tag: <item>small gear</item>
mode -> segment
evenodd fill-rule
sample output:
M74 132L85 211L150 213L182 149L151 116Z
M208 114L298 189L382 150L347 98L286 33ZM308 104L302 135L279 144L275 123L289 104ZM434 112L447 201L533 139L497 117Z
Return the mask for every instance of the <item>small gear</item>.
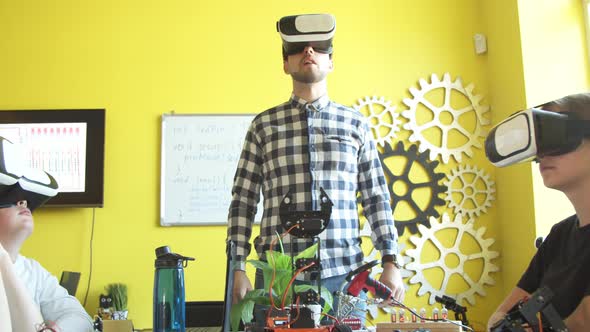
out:
M399 244L398 251L401 254L397 256L397 260L401 267L401 275L403 279L407 279L414 274L408 270L404 268L406 262L410 261L410 258L402 253L404 253L404 244ZM364 261L365 263L373 261L380 258L379 252L373 247L370 252L369 255L365 256ZM369 223L365 222L361 230L359 235L362 237L371 237L372 233ZM373 279L377 279L379 275L384 271L380 264L371 269L370 275ZM367 307L368 310L371 317L374 319L378 317L379 306L372 304ZM387 307L381 307L384 312L389 313L391 312L391 308ZM409 289L408 285L404 284L406 291Z
M486 212L488 207L491 207L491 203L494 199L495 188L495 184L485 172L475 166L465 166L459 165L459 167L453 170L448 176L448 181L444 182L447 188L445 200L449 201L449 208L454 208L454 213L459 213L467 215L471 218L475 216L480 216L481 212ZM459 201L456 201L452 194L459 194L461 198ZM459 187L453 185L458 183L461 186Z
M406 251L413 261L406 264L406 268L417 273L409 280L410 284L421 284L418 293L418 297L430 292L429 303L434 305L436 296L442 297L444 295L455 297L457 303L462 303L465 298L471 305L475 304L475 293L485 297L484 285L494 285L495 281L490 274L500 269L490 261L499 256L498 252L490 250L490 246L494 243L495 239L484 239L485 227L474 229L471 218L467 223L463 223L461 214L457 214L453 222L445 212L440 223L436 218L431 218L431 228L419 225L421 237L413 236L409 240L417 247ZM425 279L424 270L438 268L443 270L444 274L440 289L434 287ZM469 287L466 291L452 295L447 289L450 278L455 274L459 275ZM479 280L473 280L469 274L464 269L465 263L473 260L483 260L482 270ZM447 229L456 230L456 237L451 247L445 247L437 236L437 232ZM422 262L423 252L426 243L432 243L440 253L438 259L426 262ZM464 254L461 249L461 244L466 236L476 241L481 251L469 254ZM450 267L445 259L450 255L455 256L459 262L455 267Z
M472 146L481 149L482 145L478 137L486 137L486 132L481 126L490 124L490 120L483 116L489 111L489 106L480 105L481 96L473 94L473 83L464 88L460 77L452 82L449 73L445 73L442 82L435 73L431 75L431 84L423 79L419 80L420 89L410 88L413 99L403 99L403 103L410 108L402 112L402 116L410 120L402 127L413 132L408 139L412 142L420 142L420 153L430 149L430 159L434 160L440 155L444 163L448 163L451 155L456 161L461 162L463 152L469 157L473 156ZM442 106L437 106L426 98L427 93L439 89L444 89L444 98ZM434 145L422 132L437 126L441 131L440 145ZM467 142L454 148L449 145L449 133L453 130L458 131ZM458 109L453 109L451 97L458 93L468 100L468 106ZM418 118L419 105L423 105L432 112L432 119L424 123L419 123ZM459 117L471 113L476 115L475 128L467 128L459 122ZM451 116L451 120L441 121L441 114Z
M429 161L426 153L418 153L418 147L415 145L411 145L406 152L401 141L397 143L395 150L389 144L384 147L384 152L379 154L385 175L388 181L388 186L392 202L391 207L394 214L400 202L405 201L411 208L416 216L408 220L400 220L396 217L395 224L398 231L398 235L403 235L406 225L411 233L415 233L419 230L416 225L419 223L429 226L429 216L439 217L441 215L436 211L435 206L445 206L445 201L438 196L448 189L443 185L438 182L446 176L442 173L436 173L435 169L439 163L438 161ZM391 169L386 163L387 159L396 156L404 156L407 160L401 173ZM426 187L430 189L429 201L423 209L416 201L416 197L413 196L414 191ZM420 166L426 171L429 178L421 182L415 182L410 179L410 173L415 165ZM408 189L402 195L395 192L394 187L398 181L402 181Z
M372 98L367 96L363 99L359 99L357 104L352 107L368 118L368 123L372 130L375 140L379 145L384 146L386 142L391 141L392 138L397 138L396 132L400 130L401 121L398 119L399 115L395 110L396 106L391 106L391 102L386 100L382 97L378 98L374 95ZM375 105L379 105L376 108Z

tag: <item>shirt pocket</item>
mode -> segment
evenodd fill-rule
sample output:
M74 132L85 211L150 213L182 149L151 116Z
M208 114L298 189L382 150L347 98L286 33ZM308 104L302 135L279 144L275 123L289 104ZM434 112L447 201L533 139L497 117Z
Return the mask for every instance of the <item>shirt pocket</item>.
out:
M310 152L317 152L316 160L322 164L322 169L327 170L334 170L345 171L355 173L357 170L357 158L359 151L360 145L359 141L352 132L343 130L335 130L315 129L314 136L312 141L313 147Z

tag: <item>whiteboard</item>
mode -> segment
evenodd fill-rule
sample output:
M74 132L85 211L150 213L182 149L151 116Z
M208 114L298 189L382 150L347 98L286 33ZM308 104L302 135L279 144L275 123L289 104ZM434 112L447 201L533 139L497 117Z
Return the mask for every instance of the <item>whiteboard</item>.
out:
M160 224L164 226L183 225L204 225L227 224L228 211L231 200L231 191L234 176L247 130L255 115L201 115L193 114L187 115L163 114L162 119ZM261 202L255 220L260 220L262 213Z

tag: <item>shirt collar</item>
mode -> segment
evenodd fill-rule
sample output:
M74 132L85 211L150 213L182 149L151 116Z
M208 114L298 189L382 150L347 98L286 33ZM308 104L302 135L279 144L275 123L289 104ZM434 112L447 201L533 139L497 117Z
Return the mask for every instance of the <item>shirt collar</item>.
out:
M292 106L302 110L310 109L318 111L321 111L327 107L330 103L329 95L325 94L319 98L312 102L309 102L303 99L292 94L290 100Z

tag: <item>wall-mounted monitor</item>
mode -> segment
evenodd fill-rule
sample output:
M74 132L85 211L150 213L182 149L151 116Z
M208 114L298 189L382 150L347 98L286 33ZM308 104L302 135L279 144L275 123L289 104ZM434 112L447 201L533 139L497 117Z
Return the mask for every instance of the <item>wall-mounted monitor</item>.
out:
M27 161L30 167L43 169L55 177L59 185L59 194L47 202L44 206L65 207L103 207L105 124L105 109L77 109L75 110L0 110L0 135L16 144L20 144L25 150Z

